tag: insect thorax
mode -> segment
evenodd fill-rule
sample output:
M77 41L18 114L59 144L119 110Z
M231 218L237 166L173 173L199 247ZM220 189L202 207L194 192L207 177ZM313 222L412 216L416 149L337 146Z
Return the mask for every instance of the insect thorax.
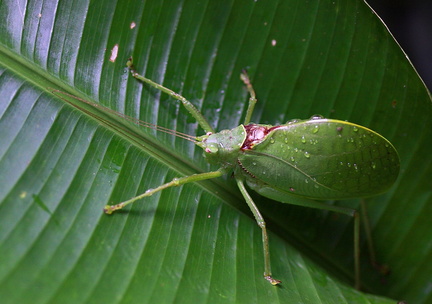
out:
M224 168L228 168L236 166L238 154L246 138L246 131L244 125L239 126L229 130L223 130L217 133L209 134L200 137L197 145L204 149L204 156L210 164L217 164Z

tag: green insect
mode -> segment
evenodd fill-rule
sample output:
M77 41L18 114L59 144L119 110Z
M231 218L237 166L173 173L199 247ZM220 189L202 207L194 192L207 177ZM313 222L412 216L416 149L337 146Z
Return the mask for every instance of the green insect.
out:
M397 152L391 143L379 134L365 127L348 122L315 116L307 120L292 120L285 124L276 126L251 123L251 118L257 98L245 71L240 75L250 94L249 103L244 123L230 130L215 132L199 111L184 97L140 75L135 71L130 57L127 63L133 77L170 95L181 102L204 130L206 135L192 138L195 143L203 149L203 153L208 162L220 166L219 170L178 178L119 204L105 206L104 211L109 214L143 198L170 187L215 178L233 172L238 187L261 229L264 254L264 278L274 285L280 284L279 280L272 278L268 240L265 221L249 194L245 184L261 195L280 202L333 211L352 216L354 221L355 284L358 289L360 283L359 272L359 213L354 209L328 205L317 200L343 199L367 197L383 193L391 187L397 178L400 165Z

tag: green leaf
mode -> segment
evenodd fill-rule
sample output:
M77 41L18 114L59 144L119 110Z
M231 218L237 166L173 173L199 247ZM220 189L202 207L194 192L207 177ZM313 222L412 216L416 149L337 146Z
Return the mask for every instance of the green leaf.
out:
M432 297L429 286L432 282L431 213L431 96L403 52L379 19L364 2L355 0L325 1L272 0L264 1L103 1L36 1L27 3L5 0L0 3L0 271L0 297L3 303L205 303L392 303L396 301L356 291L352 288L352 220L343 216L274 202L255 195L255 199L268 222L273 275L284 282L280 287L272 287L262 278L263 268L261 233L230 177L166 190L111 216L103 215L102 206L122 201L177 177L209 170L200 150L185 140L121 122L96 110L85 109L90 115L71 107L51 92L58 89L136 118L192 135L201 135L202 131L175 100L133 79L125 68L127 57L134 56L137 69L151 79L185 96L198 107L216 130L235 127L242 122L247 104L247 91L239 79L240 70L247 67L259 99L253 118L255 122L275 124L319 114L364 125L382 134L395 145L401 157L401 175L389 193L367 200L378 260L390 266L391 274L383 279L368 263L366 245L362 240L362 283L367 292L414 303L427 303ZM355 207L359 201L335 202ZM117 57L112 51L118 45Z

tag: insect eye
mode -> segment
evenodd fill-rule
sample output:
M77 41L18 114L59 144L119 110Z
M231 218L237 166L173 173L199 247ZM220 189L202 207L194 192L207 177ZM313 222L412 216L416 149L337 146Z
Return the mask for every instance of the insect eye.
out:
M217 153L219 149L218 149L217 145L213 144L210 144L204 149L205 153L212 154Z

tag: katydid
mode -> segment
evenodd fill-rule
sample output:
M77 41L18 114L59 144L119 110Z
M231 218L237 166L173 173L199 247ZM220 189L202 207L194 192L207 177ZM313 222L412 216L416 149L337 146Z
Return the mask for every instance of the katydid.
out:
M327 210L345 214L354 218L354 240L355 286L360 287L359 237L360 223L358 212L354 209L329 205L318 200L333 200L368 197L385 192L393 185L398 176L400 164L397 151L389 141L379 134L365 127L348 122L316 116L306 120L293 120L281 125L254 124L250 122L257 98L246 71L241 72L241 77L250 95L248 108L245 116L244 123L232 129L215 132L208 122L196 107L184 97L161 85L137 73L130 58L127 63L133 77L167 94L180 101L207 134L192 138L194 143L203 149L203 153L208 162L221 166L218 170L178 178L118 204L105 206L104 212L109 214L143 198L170 187L219 177L232 172L239 189L262 231L262 239L264 255L264 278L276 286L280 281L272 277L267 231L264 219L248 192L246 185L261 195L280 202Z

